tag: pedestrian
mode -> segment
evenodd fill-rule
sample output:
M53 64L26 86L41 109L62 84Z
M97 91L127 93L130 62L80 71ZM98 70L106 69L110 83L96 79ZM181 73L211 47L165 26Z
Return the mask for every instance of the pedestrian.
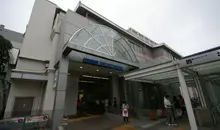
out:
M181 109L182 113L181 111L181 118L183 116L186 110L185 105L185 103L183 98L180 94L179 96L179 102Z
M174 120L176 120L176 116L178 105L179 104L176 96L173 96L173 104L174 104L172 108Z
M122 106L122 113L123 119L126 124L128 123L128 118L129 110L129 106L125 100L124 99Z
M77 114L80 115L81 113L81 102L79 98L77 100Z
M117 98L115 96L113 99L113 104L114 114L117 114Z
M166 93L164 100L164 106L166 110L167 120L166 124L174 126L176 126L176 124L174 124L173 114L172 107L174 104L171 104L170 100L170 96L167 94Z

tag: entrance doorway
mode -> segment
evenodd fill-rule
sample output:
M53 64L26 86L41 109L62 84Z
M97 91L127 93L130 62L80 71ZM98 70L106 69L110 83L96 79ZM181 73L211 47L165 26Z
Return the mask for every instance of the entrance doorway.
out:
M27 116L31 115L31 111L33 106L34 97L16 97L15 100L14 106L13 108L12 117L20 117Z
M75 74L77 81L75 84L77 83L77 89L74 89L74 92L78 89L78 93L74 95L71 96L75 98L76 99L77 97L77 103L74 102L74 104L77 104L77 115L82 115L79 113L90 114L101 114L105 112L105 100L108 100L108 106L111 106L111 103L113 99L113 95L121 96L117 90L115 89L119 89L119 79L118 75L129 70L129 66L124 65L120 65L125 69L121 70L117 68L105 67L86 63L76 62L71 62L70 61L68 70L70 74L70 77ZM69 109L70 107L66 106L67 114L71 115L72 114ZM72 104L72 109L74 109L74 114L76 114L76 110ZM70 98L65 98L69 101L66 102L71 102ZM106 110L111 111L107 106ZM106 63L107 63L111 61L106 61ZM74 84L70 86L74 86ZM111 77L116 77L114 78Z
M111 85L110 78L106 77L102 77L87 75L82 75L80 78L79 82L78 97L78 103L79 101L81 106L78 106L78 111L80 115L80 113L93 114L103 114L105 111L104 107L105 105L105 101L106 99L110 100L111 95L110 90L111 92L110 83Z

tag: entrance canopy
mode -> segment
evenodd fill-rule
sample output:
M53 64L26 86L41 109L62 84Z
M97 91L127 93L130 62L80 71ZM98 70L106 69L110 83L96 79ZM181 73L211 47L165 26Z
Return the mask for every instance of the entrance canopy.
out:
M147 81L154 83L168 83L179 82L178 79L177 69L179 68L182 69L184 77L185 77L186 83L192 83L194 74L197 74L201 76L205 76L210 78L213 80L218 80L220 77L220 47L218 47L202 52L189 56L185 57L180 60L176 61L172 61L161 64L155 66L149 67L131 72L124 75L125 80L142 81L146 82Z
M127 74L123 75L125 79L126 80L141 81L145 82L160 83L176 83L176 86L181 86L181 90L183 95L186 106L188 117L190 124L191 129L196 130L198 129L196 123L195 116L192 107L187 87L191 85L198 87L198 91L202 107L206 107L205 99L204 98L198 76L203 76L208 79L213 81L218 82L220 81L220 47L216 47L209 50L185 57L180 60L176 61L171 61L163 64L159 64L159 65L146 68L131 72Z

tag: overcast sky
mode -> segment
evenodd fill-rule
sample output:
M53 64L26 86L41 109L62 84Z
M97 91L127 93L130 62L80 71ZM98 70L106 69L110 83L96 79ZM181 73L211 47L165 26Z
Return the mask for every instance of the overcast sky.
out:
M94 10L117 24L122 27L126 29L131 27L158 43L165 43L178 52L184 56L214 47L219 46L220 44L220 0L81 0L83 4L87 5ZM3 24L9 29L24 33L26 26L28 23L31 12L34 2L34 0L0 0L0 24ZM79 0L50 0L65 10L69 9L74 10Z

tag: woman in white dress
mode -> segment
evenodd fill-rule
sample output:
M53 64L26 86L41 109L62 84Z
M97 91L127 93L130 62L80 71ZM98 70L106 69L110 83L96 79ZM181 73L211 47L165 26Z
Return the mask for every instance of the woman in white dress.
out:
M127 124L128 122L128 116L129 112L128 114L129 106L126 101L123 101L122 108L122 115L125 123Z

